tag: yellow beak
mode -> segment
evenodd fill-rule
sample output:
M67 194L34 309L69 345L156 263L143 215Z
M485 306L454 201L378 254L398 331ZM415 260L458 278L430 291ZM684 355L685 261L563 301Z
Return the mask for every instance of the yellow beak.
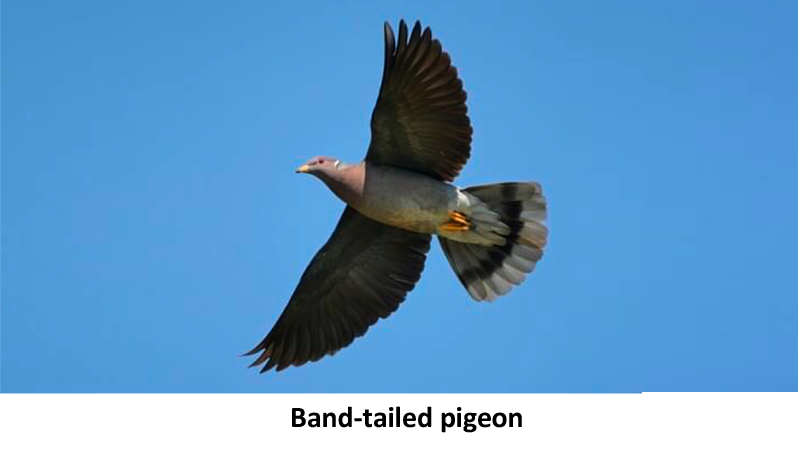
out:
M296 173L307 173L309 170L309 166L307 165L302 165L302 166L296 169Z

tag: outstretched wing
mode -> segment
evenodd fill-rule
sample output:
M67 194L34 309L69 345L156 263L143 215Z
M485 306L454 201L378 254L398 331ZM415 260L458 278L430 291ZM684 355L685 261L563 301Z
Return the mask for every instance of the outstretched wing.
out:
M465 103L466 93L447 53L442 51L440 41L433 39L428 26L422 33L420 23L416 22L408 41L407 25L401 20L397 44L391 26L386 22L384 27L385 39L385 57L383 77L377 102L372 114L371 125L372 137L366 159L376 163L402 168L445 181L452 181L458 174L470 156L472 130Z
M316 361L347 346L357 337L361 336L380 318L387 318L406 297L420 277L430 245L430 235L411 232L373 221L347 206L332 236L315 256L304 273L287 306L269 333L247 356L263 351L251 366L263 365L262 373L276 366L278 371L292 365L299 366L309 361Z

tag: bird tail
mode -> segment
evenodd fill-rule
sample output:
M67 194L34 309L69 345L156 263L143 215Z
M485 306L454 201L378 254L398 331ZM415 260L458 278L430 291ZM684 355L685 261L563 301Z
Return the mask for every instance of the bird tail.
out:
M476 197L488 206L510 230L504 237L504 243L487 246L478 244L460 242L441 237L438 238L445 255L460 281L474 300L481 301L493 301L499 296L507 294L513 287L520 284L528 273L533 271L537 262L541 257L547 241L548 231L544 224L547 213L546 200L538 183L532 182L481 185L464 189L465 192Z

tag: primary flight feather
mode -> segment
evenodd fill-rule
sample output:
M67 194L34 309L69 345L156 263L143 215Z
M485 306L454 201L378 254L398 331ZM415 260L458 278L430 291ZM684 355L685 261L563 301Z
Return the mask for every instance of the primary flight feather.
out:
M410 34L404 21L400 21L398 40L388 22L384 23L385 55L382 82L371 120L372 140L364 160L356 164L345 164L331 157L315 157L296 171L317 176L347 205L331 237L311 261L281 316L263 340L246 355L260 354L251 366L263 365L261 373L273 368L279 370L317 360L349 345L379 319L388 317L413 289L422 272L432 235L436 235L454 272L474 300L491 301L520 284L542 256L547 239L546 202L539 184L532 182L490 184L461 189L451 184L470 156L472 130L465 103L466 93L449 56L427 26L424 30L417 21Z

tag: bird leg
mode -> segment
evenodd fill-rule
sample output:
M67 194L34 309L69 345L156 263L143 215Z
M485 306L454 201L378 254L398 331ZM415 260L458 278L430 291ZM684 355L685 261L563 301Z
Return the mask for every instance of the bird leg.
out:
M440 230L447 231L457 231L455 232L466 231L471 228L471 224L467 217L464 213L457 211L448 211L449 220L440 226Z

